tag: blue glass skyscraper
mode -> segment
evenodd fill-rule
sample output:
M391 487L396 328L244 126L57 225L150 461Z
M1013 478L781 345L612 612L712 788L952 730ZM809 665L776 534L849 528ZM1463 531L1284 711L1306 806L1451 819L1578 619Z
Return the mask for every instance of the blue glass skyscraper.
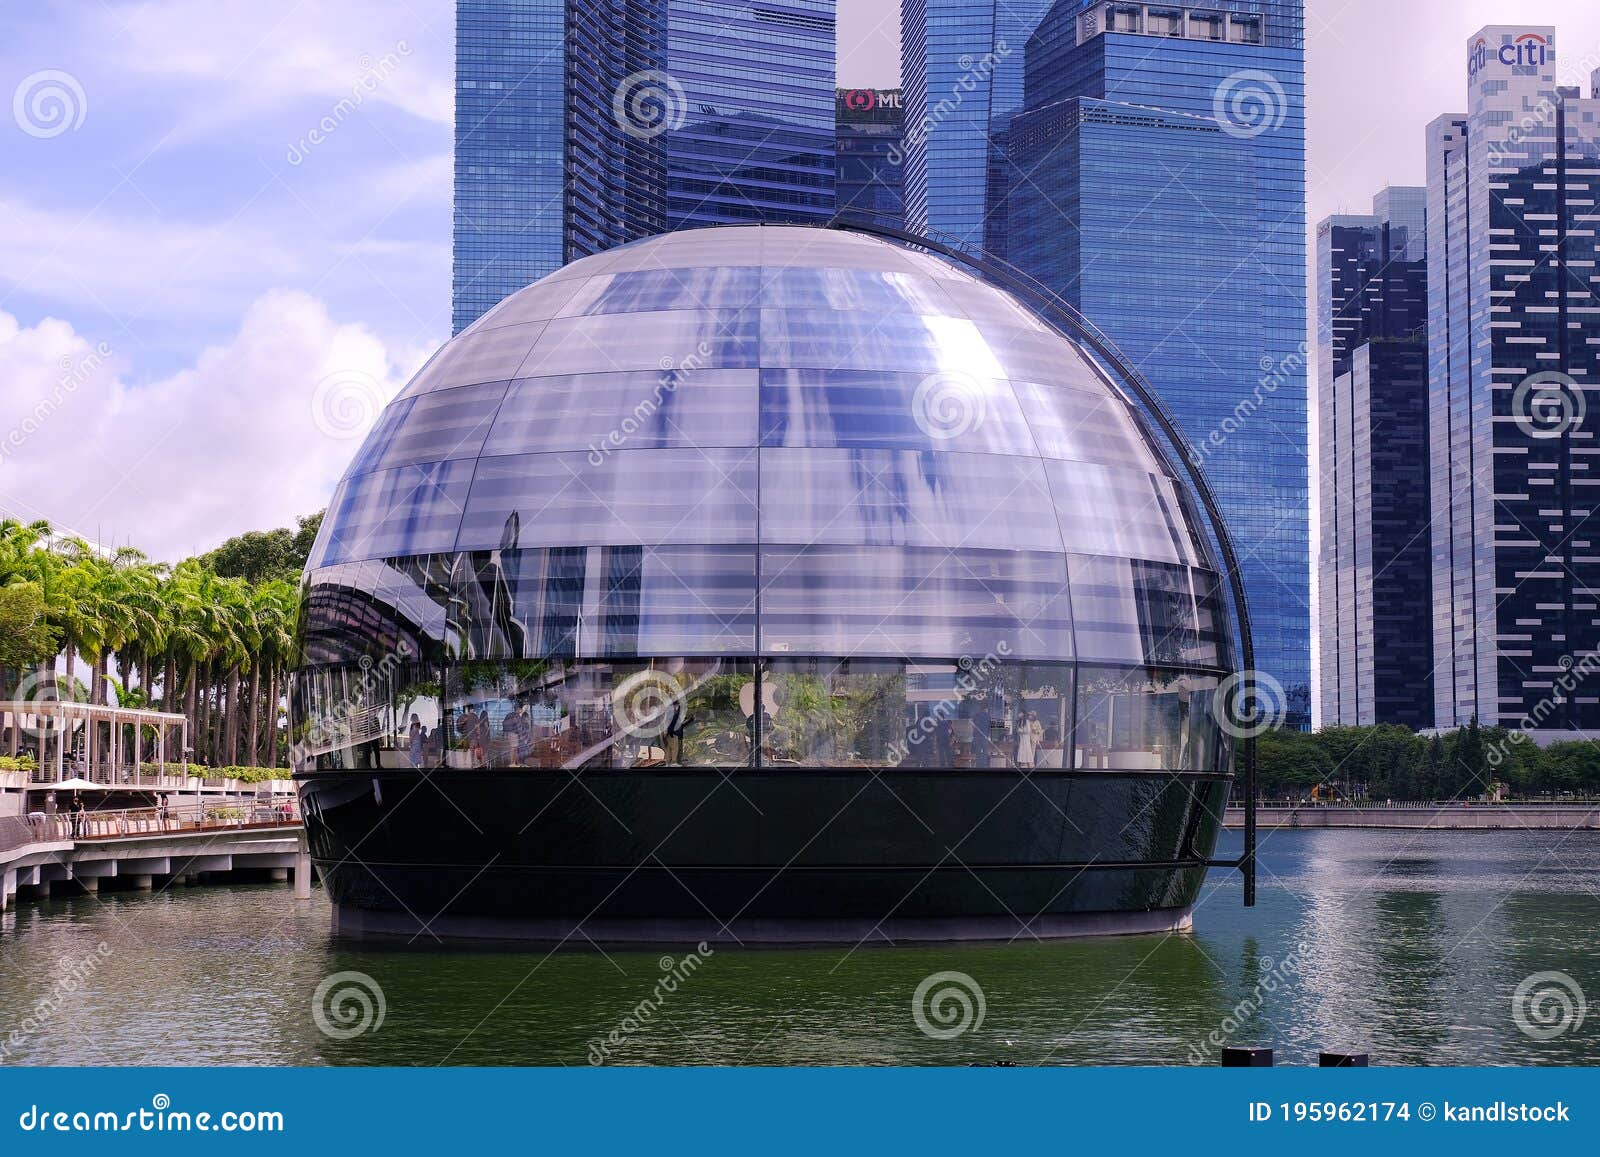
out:
M1003 258L1006 254L1007 139L1012 115L1022 107L1023 47L1053 0L901 0L902 66L906 132L906 222L912 231L947 235Z
M1217 491L1239 550L1250 602L1258 668L1285 688L1287 724L1306 727L1310 720L1310 596L1305 237L1303 8L1299 0L1231 0L1201 8L1060 1L1040 22L1025 48L1024 109L1011 123L1010 259L1087 314L1128 355L1173 411Z
M835 0L764 0L759 4L713 0L669 0L668 72L682 90L684 106L667 136L668 227L764 222L825 224L834 214Z
M505 297L571 260L671 228L748 221L827 221L834 208L834 0L768 0L757 6L708 0L459 0L457 8L456 147L452 321L457 333Z

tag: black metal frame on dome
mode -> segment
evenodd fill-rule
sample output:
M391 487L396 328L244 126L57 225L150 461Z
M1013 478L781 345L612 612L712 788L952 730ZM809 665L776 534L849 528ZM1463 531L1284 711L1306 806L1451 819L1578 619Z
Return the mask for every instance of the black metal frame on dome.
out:
M1198 463L1186 451L1174 419L1157 394L1100 329L1052 290L1018 268L959 238L920 234L839 214L829 222L829 228L874 236L944 256L989 282L1028 301L1044 323L1068 339L1087 345L1132 392L1148 413L1155 419L1172 451L1176 452L1206 511L1224 565L1238 625L1242 682L1232 703L1255 701L1254 653L1245 591L1231 538L1213 492ZM1256 737L1253 728L1241 736L1240 755L1243 767L1245 825L1243 854L1236 860L1208 861L1209 866L1237 868L1242 872L1244 906L1254 906L1256 887L1257 784ZM1135 415L1143 422L1137 407L1130 407ZM1155 450L1168 457L1157 444Z

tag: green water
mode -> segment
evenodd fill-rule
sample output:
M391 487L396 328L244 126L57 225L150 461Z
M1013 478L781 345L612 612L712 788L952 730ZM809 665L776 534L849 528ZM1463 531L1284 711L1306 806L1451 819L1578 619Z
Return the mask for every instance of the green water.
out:
M326 900L295 901L283 885L126 893L22 904L0 916L0 1044L8 1064L587 1064L615 1029L610 1064L964 1064L1002 1060L1025 1064L1186 1064L1211 1055L1210 1035L1277 1047L1280 1063L1307 1063L1319 1047L1370 1049L1377 1064L1574 1064L1600 1061L1600 1007L1553 1039L1532 1040L1513 1018L1513 991L1529 974L1559 971L1600 1001L1600 833L1303 831L1266 834L1259 906L1243 910L1236 875L1213 872L1188 935L980 946L763 951L719 949L658 993L664 964L684 974L684 953L519 952L352 949L330 943ZM362 972L382 991L383 1021L345 1039L322 1032L312 1006L319 984L341 972ZM981 990L983 1016L956 1035L939 1038L920 1029L912 1004L919 983L936 972L962 972ZM951 1021L922 1016L934 1031L960 1027L961 1005L940 1001ZM335 1005L360 1025L360 1006L348 999Z

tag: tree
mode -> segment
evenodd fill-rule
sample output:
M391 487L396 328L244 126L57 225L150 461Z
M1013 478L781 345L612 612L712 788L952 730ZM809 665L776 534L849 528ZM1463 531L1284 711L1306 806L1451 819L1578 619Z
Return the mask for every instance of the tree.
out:
M31 669L57 653L59 646L57 634L46 621L43 597L38 585L29 582L0 587L0 668L19 670Z

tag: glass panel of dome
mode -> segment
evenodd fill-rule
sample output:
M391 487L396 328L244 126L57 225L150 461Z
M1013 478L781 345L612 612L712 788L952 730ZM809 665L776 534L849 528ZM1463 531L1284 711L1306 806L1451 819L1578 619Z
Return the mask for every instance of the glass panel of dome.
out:
M586 283L581 278L562 281L542 281L508 297L494 307L465 332L470 333L504 326L524 324L528 322L548 320L558 314L562 306Z
M637 652L642 655L689 655L755 652L756 601L755 550L751 547L650 547L643 552Z
M1103 394L1106 388L1086 361L1076 351L1066 352L1058 335L1042 330L1032 330L986 321L978 326L1004 369L1001 375L1012 379L1064 384Z
M956 377L929 381L928 376L864 370L797 369L760 371L761 439L762 446L875 447L1038 455L1026 419L1007 382Z
M556 316L599 315L689 309L738 309L756 304L762 273L757 266L744 267L691 267L667 269L646 269L597 277L583 284Z
M1191 573L1196 598L1197 616L1197 632L1194 647L1183 657L1187 664L1225 668L1232 666L1232 641L1224 599L1221 576L1209 570L1195 568Z
M349 470L351 474L415 463L478 456L509 383L499 382L437 391L415 397L398 399L384 411Z
M989 285L964 279L940 282L953 308L949 312L954 316L966 317L978 323L983 328L993 325L1036 331L1047 331L1047 327L1031 312L1010 298L997 295Z
M1106 397L1103 391L1092 392L1014 380L1010 384L1028 420L1040 454L1045 457L1118 466L1153 471L1157 468L1156 458L1135 427L1126 409L1118 402Z
M618 273L660 268L759 266L763 264L761 246L748 237L739 238L699 235L685 232L661 235L672 244L653 245L647 248L629 246L616 249L602 256L610 259L598 271Z
M413 465L356 476L342 483L328 509L327 520L332 528L320 555L309 560L309 566L406 554L421 554L453 548L473 473L473 460L459 460L425 465Z
M1045 464L1067 551L1085 554L1101 554L1179 562L1194 561L1180 545L1171 526L1159 477L1145 472L1089 462L1071 462L1049 459Z
M838 310L761 310L761 363L764 368L874 369L888 371L928 373L938 371L985 380L1005 377L975 324L965 319L937 316L892 315L860 316Z
M1198 626L1188 568L1180 565L1150 562L1136 559L1131 562L1142 640L1144 661L1152 663L1169 664L1181 662L1198 646Z
M546 451L586 451L597 458L627 448L754 446L757 431L757 370L647 370L607 374L561 375L522 379L513 382L482 450L485 455Z
M538 337L542 323L524 326L509 326L462 335L450 342L412 381L399 395L403 398L450 387L509 380L515 377Z
M1209 708L1217 679L1157 668L1133 669L1083 667L1079 669L1079 700L1075 738L1075 766L1088 769L1211 771L1214 767L1218 725Z
M710 368L752 368L758 365L758 312L754 310L694 310L685 309L635 314L564 318L549 322L523 369L523 376L685 367Z
M554 545L599 545L754 542L755 532L756 463L754 450L621 450L595 465L586 453L556 453L482 458L473 479L457 550L488 549L501 545L514 518L517 526L515 543Z
M754 650L754 548L617 546L559 548L496 553L505 584L512 593L511 631L491 619L471 626L475 654L488 654L498 637L509 635L521 641L511 646L512 654L528 658L728 653Z
M766 546L761 551L760 608L763 649L768 652L849 656L981 656L988 654L1058 659L1072 655L1072 632L1062 556L1024 552L833 546Z
M763 269L760 304L765 308L850 310L868 314L892 312L950 316L957 316L958 312L944 295L940 283L926 277L898 272L870 272L853 269L821 268L769 268Z
M1113 557L1069 556L1067 560L1075 641L1078 657L1086 659L1140 663L1144 657L1131 563L1127 560Z
M761 456L763 542L970 547L1060 552L1061 537L1041 463L1036 459L1009 456L864 449L768 449Z

